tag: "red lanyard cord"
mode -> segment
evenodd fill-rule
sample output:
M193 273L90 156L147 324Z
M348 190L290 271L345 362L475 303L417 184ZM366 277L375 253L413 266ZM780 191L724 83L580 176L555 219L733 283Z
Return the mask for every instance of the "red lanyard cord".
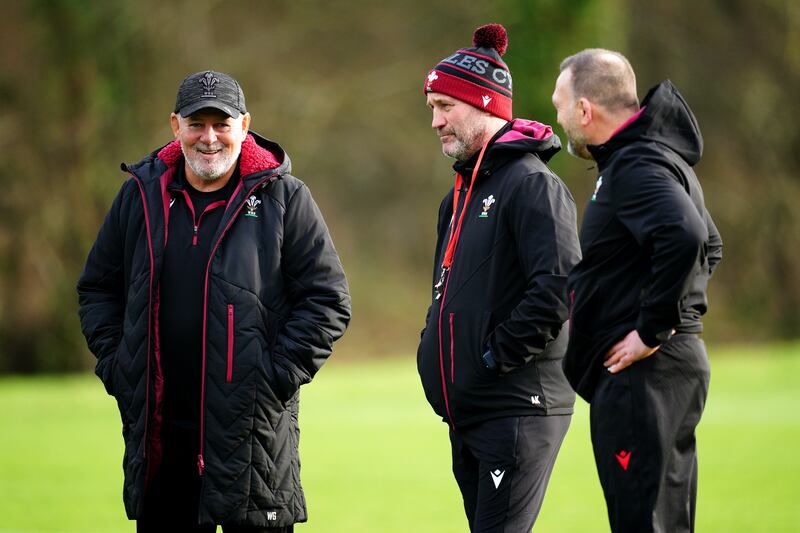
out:
M483 156L488 144L487 142L481 149L480 153L473 171L471 180L457 224L453 226L453 222L457 211L460 190L463 183L463 179L461 175L457 174L454 193L453 206L453 213L451 221L452 230L445 254L441 269L445 270L451 267L457 242L459 238L462 225L476 178Z

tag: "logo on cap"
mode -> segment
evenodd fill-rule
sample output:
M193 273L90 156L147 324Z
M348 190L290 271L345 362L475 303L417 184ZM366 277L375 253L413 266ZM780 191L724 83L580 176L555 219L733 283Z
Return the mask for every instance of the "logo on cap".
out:
M483 95L482 97L484 109L490 103L492 99L491 97L487 95Z
M202 98L217 98L216 94L214 94L215 87L221 81L216 77L214 76L212 72L208 71L197 81L203 86L203 91Z
M427 85L426 90L431 90L431 86L433 82L437 79L438 79L438 76L435 71L431 71L427 77L428 81Z

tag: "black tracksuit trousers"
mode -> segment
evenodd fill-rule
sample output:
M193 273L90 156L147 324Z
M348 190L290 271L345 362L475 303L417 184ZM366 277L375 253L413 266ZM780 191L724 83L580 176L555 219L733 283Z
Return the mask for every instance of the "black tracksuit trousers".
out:
M616 533L677 533L694 531L697 484L697 459L695 441L695 429L701 418L708 390L710 372L704 343L695 335L679 333L663 344L658 351L615 375L603 371L591 403L591 434L597 468L606 501L611 530Z
M557 455L570 423L571 415L552 416L522 416L493 419L450 432L453 472L463 497L465 510L471 533L530 533L543 502L544 495Z

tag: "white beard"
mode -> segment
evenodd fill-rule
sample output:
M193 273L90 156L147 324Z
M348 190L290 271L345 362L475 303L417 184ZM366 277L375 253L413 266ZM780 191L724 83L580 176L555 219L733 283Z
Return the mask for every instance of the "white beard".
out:
M235 150L226 148L224 145L220 144L205 145L198 142L194 146L184 149L184 155L188 164L195 174L205 181L210 182L215 181L228 172L235 164L239 156L241 149L241 145ZM200 150L213 150L216 149L222 149L214 161L207 161L197 152Z

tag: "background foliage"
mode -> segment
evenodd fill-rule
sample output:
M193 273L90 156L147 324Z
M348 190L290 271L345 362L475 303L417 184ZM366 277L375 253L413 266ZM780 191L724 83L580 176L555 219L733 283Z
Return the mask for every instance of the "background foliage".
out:
M211 67L233 74L244 86L255 130L282 143L293 159L295 174L308 183L326 217L350 279L354 305L353 326L337 348L341 357L412 352L427 308L436 209L452 178L448 160L441 155L421 93L423 75L441 58L469 43L475 26L492 21L502 22L509 30L510 44L506 59L514 76L514 115L555 124L550 96L561 58L582 48L596 46L618 49L630 57L638 74L640 96L661 79L671 78L691 103L705 136L706 150L699 169L709 207L725 240L725 259L713 282L706 337L719 342L797 337L800 324L800 267L796 250L800 235L799 188L800 132L793 122L800 104L794 93L800 85L800 4L791 0L652 0L499 0L479 3L415 0L401 2L285 0L221 1L32 0L5 2L0 24L0 141L4 155L0 173L0 372L64 371L90 367L94 359L86 352L76 316L75 282L100 223L124 177L119 162L133 162L170 140L168 121L178 83L186 74ZM562 153L552 162L582 208L594 183L594 170Z

